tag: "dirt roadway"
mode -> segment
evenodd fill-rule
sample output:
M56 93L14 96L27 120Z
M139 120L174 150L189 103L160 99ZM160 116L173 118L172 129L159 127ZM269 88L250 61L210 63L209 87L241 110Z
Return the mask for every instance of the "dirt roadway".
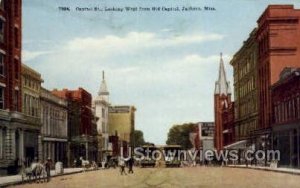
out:
M280 173L256 170L232 168L212 167L196 167L194 168L135 168L135 174L125 175L121 176L118 169L102 170L76 174L57 177L52 179L50 183L41 183L39 184L35 183L13 186L17 188L33 188L37 187L48 188L74 188L81 187L96 188L109 187L113 188L122 187L135 187L139 188L158 187L187 187L202 188L206 187L239 188L251 188L270 187L287 188L300 187L300 176Z

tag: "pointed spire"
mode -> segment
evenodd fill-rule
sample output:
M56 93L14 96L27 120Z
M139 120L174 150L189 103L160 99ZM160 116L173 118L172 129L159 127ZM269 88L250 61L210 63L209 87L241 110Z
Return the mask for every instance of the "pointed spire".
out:
M101 95L109 95L109 94L106 83L105 78L105 73L106 72L102 71L102 80L99 92L98 93L99 97Z
M220 58L219 71L219 75L218 79L215 84L215 94L224 94L226 95L231 93L230 88L230 82L228 82L226 78L226 74L225 70L224 65L222 54L221 52L220 54Z

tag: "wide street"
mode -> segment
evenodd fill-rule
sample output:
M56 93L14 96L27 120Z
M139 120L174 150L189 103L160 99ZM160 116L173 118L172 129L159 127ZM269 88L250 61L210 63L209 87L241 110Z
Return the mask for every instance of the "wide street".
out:
M120 175L119 169L100 170L52 178L51 182L38 184L36 183L32 183L15 186L14 187L26 188L41 187L45 188L49 187L53 188L78 187L115 187L136 187L140 188L155 187L203 187L242 188L279 187L277 188L286 187L300 187L300 178L298 175L294 175L250 169L244 169L221 167L190 167L186 168L134 168L135 173L128 175Z

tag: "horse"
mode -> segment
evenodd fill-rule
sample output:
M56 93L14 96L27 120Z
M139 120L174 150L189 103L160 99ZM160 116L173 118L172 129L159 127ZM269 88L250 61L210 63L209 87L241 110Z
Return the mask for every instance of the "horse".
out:
M91 166L93 170L98 170L98 166L96 162L94 161L93 160Z
M47 175L45 167L42 163L38 162L39 163L34 163L31 165L32 171L32 175L38 183L39 181L40 183L41 177L42 179L45 183Z
M84 160L83 157L80 157L81 162L84 172L90 167L90 162L88 160Z
M25 181L27 177L27 180L30 181L32 177L33 176L31 167L27 167L27 169L23 164L21 171L22 181Z

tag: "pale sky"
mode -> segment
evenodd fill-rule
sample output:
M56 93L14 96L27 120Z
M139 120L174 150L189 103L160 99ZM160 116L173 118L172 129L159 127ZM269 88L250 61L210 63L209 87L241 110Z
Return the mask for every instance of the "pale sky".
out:
M110 102L114 105L133 105L137 107L136 118L136 129L143 130L146 141L162 144L166 141L169 128L175 124L204 121L214 121L213 96L214 84L218 76L219 55L222 51L228 78L232 84L232 68L229 64L231 57L241 46L256 25L256 21L268 4L294 4L296 8L300 8L300 1L284 0L176 0L130 0L120 2L116 0L23 0L23 62L41 73L44 80L44 87L49 89L58 88L64 88L75 89L79 87L83 87L95 96L99 90L102 70L106 71L106 78L110 94ZM209 6L214 7L217 11L163 12L80 12L73 10L77 7L95 7L123 7L127 6L142 7L172 7L191 6L200 7ZM72 10L68 12L59 11L58 6L69 6Z

